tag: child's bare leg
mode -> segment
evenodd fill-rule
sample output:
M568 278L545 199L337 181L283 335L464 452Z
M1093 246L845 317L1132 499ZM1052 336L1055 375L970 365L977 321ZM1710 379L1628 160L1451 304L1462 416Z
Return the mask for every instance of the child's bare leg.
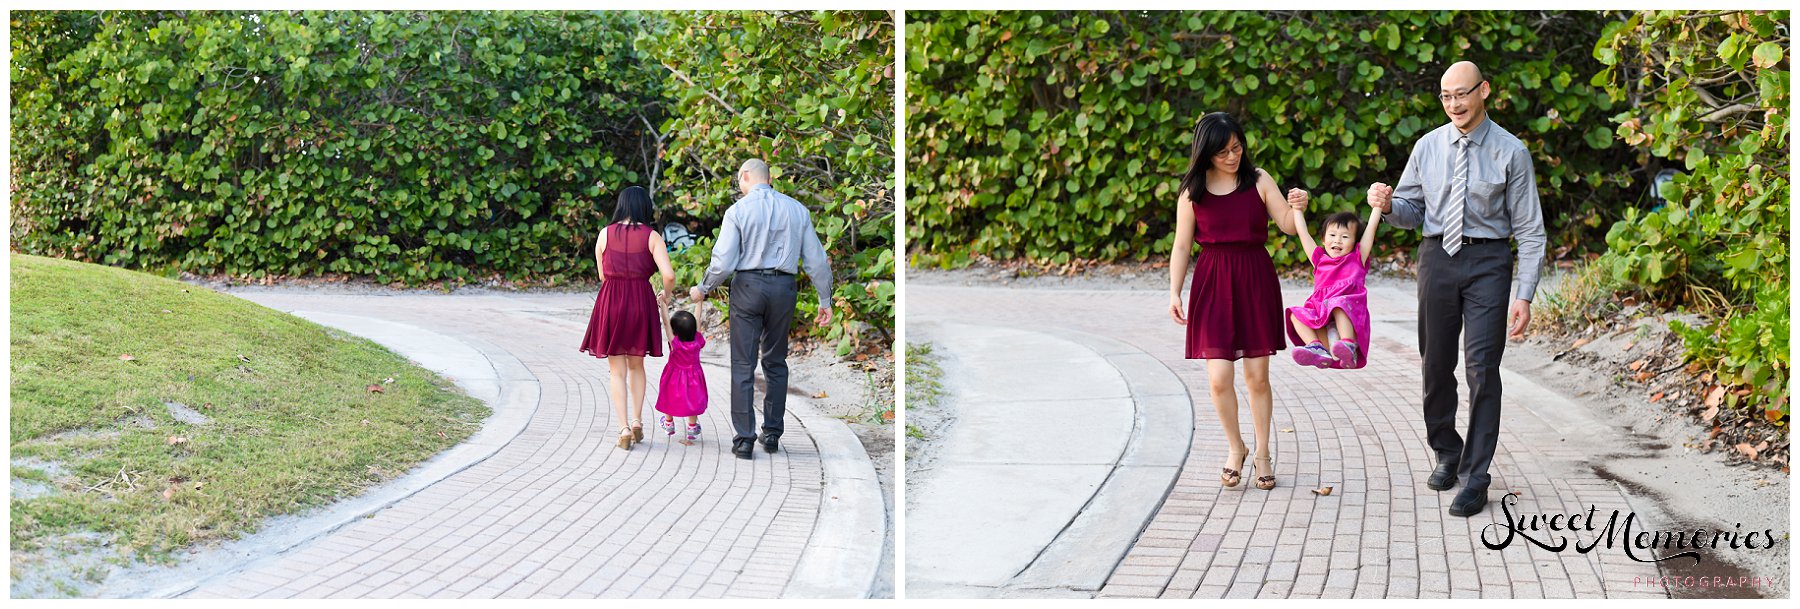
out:
M1289 320L1296 333L1306 345L1315 342L1320 342L1320 333L1309 325L1300 321L1296 315L1290 314Z
M1332 320L1335 325L1340 340L1356 342L1356 338L1354 327L1343 309L1333 309Z
M687 416L686 419L688 425L698 425L698 416Z

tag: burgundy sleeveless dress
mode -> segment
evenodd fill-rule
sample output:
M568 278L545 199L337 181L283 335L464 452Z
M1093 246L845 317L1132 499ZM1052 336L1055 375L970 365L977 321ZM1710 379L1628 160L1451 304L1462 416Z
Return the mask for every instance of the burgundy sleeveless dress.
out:
M1195 238L1202 250L1195 259L1188 308L1186 358L1234 360L1269 356L1286 347L1279 280L1265 245L1270 221L1268 211L1254 186L1224 195L1203 194L1194 205L1196 225Z
M602 281L580 350L600 358L612 355L661 357L661 323L654 291L647 279L658 271L648 246L652 228L644 224L612 224L606 228L607 242L602 255Z

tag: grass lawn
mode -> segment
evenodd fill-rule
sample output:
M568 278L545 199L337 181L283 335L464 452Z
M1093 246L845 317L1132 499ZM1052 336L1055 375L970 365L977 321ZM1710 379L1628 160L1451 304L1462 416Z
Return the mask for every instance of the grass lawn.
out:
M113 560L168 561L172 551L201 542L231 538L255 529L265 518L331 502L397 476L476 431L489 409L442 379L375 344L234 297L142 273L40 257L11 256L11 539L15 580L22 562L74 539L101 539Z

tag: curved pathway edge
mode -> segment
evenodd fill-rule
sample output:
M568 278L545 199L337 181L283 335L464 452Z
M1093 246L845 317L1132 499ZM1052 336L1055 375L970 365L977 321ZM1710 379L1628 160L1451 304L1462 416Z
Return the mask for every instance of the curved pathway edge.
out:
M1182 380L1157 359L1126 343L1083 332L1061 329L1049 333L1093 349L1123 376L1135 407L1134 424L1125 453L1085 507L1030 566L1014 579L1013 587L1029 589L1065 589L1092 594L1099 590L1172 490L1188 455L1194 420L1190 396Z
M345 314L288 311L309 321L369 339L447 378L490 406L492 412L474 436L418 465L405 476L357 496L300 516L277 517L255 534L194 556L175 569L134 569L121 573L134 581L104 593L107 597L172 598L244 571L424 490L433 484L488 459L525 429L539 403L539 382L520 361L502 349L472 338L454 338L407 324Z

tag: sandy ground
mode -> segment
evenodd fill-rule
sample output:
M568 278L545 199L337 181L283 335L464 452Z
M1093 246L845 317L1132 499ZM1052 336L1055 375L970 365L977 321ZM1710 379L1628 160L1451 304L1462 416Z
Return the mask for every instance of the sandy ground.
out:
M924 477L923 473L931 471L939 446L957 420L952 397L956 391L954 376L940 373L955 368L957 363L953 356L941 349L934 349L931 353L924 356L925 360L938 368L936 396L929 396L909 384L906 414L906 423L918 436L908 435L906 443L906 467L909 497L914 496L911 492ZM909 337L912 345L936 345L928 326L908 326ZM908 372L916 376L923 372ZM909 498L908 509L913 507Z
M1610 422L1612 435L1630 440L1612 445L1596 444L1591 466L1600 475L1654 500L1653 508L1664 521L1707 530L1773 531L1784 541L1772 550L1756 552L1721 551L1712 555L1738 559L1735 563L1706 562L1694 567L1664 563L1669 575L1774 577L1779 584L1773 588L1675 592L1677 597L1731 595L1761 592L1764 597L1787 597L1789 589L1790 476L1778 468L1745 464L1723 451L1704 452L1698 449L1711 428L1677 408L1674 399L1652 404L1649 389L1612 372L1638 356L1628 352L1627 343L1650 344L1667 332L1665 322L1655 322L1645 328L1595 340L1575 350L1589 355L1557 358L1557 354L1570 350L1570 340L1538 329L1524 340L1508 343L1504 366L1583 406L1592 419ZM1100 266L1064 276L988 265L956 270L908 269L907 280L911 284L1093 290L1167 290L1168 268L1151 265ZM1396 266L1371 277L1370 284L1411 289L1411 275ZM921 453L926 464L939 433L908 443L910 481L916 468L911 456ZM1542 282L1540 292L1561 279L1553 270ZM1305 281L1283 280L1283 288L1307 286Z

